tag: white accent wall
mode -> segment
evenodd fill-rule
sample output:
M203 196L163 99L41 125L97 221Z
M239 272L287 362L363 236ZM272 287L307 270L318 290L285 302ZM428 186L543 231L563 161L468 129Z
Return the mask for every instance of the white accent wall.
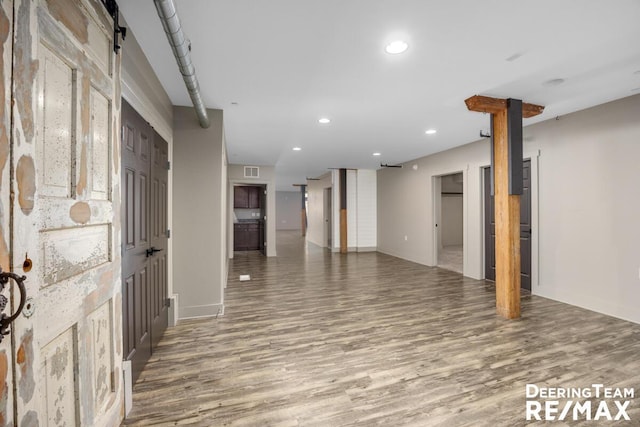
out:
M357 198L355 206L357 211L356 234L356 246L358 251L375 251L377 246L377 174L375 170L368 170L360 169L356 171Z
M356 251L358 246L358 199L357 170L347 170L346 178L347 200L347 243L348 251Z
M524 156L531 159L532 175L532 214L533 220L532 293L639 323L640 270L640 94L533 125L524 127ZM428 265L434 265L433 180L437 176L462 170L464 178L463 217L464 237L464 275L479 279L484 277L483 252L483 211L482 168L488 165L490 152L487 139L405 163L403 169L382 169L378 171L378 251Z
M347 244L349 251L375 251L377 244L377 183L377 175L375 170L360 170L347 170ZM332 244L331 251L338 252L340 247L339 220L339 171L335 170L322 176L318 181L308 181L308 218L307 241L326 248L324 238L324 189L332 187Z

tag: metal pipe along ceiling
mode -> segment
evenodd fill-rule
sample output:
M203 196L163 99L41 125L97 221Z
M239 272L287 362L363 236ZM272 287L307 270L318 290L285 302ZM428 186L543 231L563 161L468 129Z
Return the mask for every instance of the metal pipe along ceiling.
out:
M210 122L206 108L201 96L199 85L193 64L190 55L190 46L184 35L174 2L173 0L154 0L157 11L171 47L196 112L201 128L209 128Z

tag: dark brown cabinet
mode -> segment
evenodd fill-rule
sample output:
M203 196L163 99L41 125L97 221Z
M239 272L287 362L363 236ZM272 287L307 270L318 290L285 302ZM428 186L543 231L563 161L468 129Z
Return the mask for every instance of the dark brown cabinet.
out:
M261 208L261 199L260 195L263 190L261 187L251 186L235 186L234 189L234 208L240 208L257 209Z
M248 208L248 187L242 186L235 186L234 189L234 208Z
M234 224L234 250L237 251L259 250L264 243L263 232L263 226L261 222L252 222L248 223L238 223Z

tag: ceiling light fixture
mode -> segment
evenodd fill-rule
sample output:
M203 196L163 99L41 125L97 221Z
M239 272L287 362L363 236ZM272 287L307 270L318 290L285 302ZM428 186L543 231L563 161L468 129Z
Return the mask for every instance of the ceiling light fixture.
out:
M435 129L428 129L428 130L424 132L428 135L432 135L437 133L437 130Z
M512 62L520 58L523 54L524 53L516 53L510 56L505 59L508 62Z
M293 147L293 151L301 151L301 147Z
M551 87L560 85L564 83L565 81L565 79L561 78L556 78L545 81L542 85L547 86Z
M404 52L408 49L408 45L405 41L399 40L397 40L390 43L385 47L385 51L389 54L399 54Z
M332 121L328 118L324 117L322 118L321 118L317 121L321 124L328 124Z
M379 152L375 152L374 151L373 156L379 156L382 154Z

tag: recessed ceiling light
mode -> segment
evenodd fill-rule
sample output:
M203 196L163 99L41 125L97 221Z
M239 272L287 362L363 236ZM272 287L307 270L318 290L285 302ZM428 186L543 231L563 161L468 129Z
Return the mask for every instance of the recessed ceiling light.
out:
M375 152L374 151L373 156L379 156L382 154L379 152Z
M561 78L556 78L545 81L543 84L545 86L557 86L563 84L565 81L565 79Z
M523 53L519 53L521 52L517 53L516 53L506 58L505 60L509 62L512 62L518 59L522 56L523 56Z
M399 54L404 52L408 49L408 45L405 41L399 40L397 40L390 43L385 47L385 51L390 54Z
M301 151L301 147L293 147L293 151Z
M428 130L424 132L428 135L432 135L437 133L437 130L435 129L428 129Z
M317 121L321 124L327 124L331 122L332 121L328 118L325 117L321 118Z

